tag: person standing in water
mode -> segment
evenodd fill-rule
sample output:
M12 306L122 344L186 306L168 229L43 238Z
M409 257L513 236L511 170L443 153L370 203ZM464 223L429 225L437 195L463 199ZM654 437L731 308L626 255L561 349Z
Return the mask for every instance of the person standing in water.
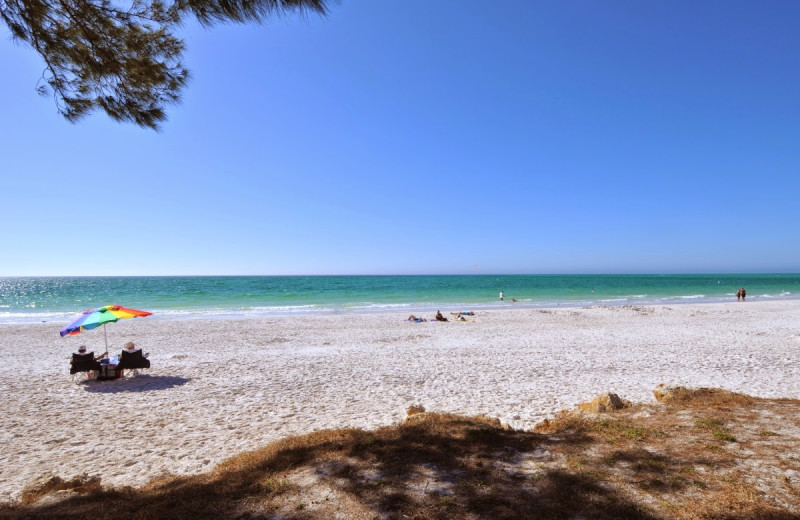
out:
M500 291L499 296L499 300L502 301L504 300L504 292L502 291Z

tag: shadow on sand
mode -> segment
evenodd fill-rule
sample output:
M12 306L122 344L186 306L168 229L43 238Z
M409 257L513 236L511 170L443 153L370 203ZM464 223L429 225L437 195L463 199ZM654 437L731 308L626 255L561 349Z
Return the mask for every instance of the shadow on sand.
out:
M87 392L98 393L121 393L138 392L167 389L184 385L191 379L175 376L154 376L143 374L135 376L106 381L88 380L81 383Z
M245 519L326 520L330 518L446 520L463 519L519 520L585 519L600 520L671 520L675 518L703 518L707 520L800 520L797 509L781 509L751 494L737 495L717 481L698 487L690 481L706 474L685 473L687 467L709 467L708 453L689 450L671 454L655 452L630 439L623 439L612 460L597 450L608 442L586 431L561 430L555 435L505 429L489 418L468 418L444 414L422 414L400 425L367 431L353 429L325 430L282 440L232 458L209 474L164 477L140 489L102 487L99 480L62 483L60 489L76 491L56 500L0 505L0 519L20 520L39 519L158 520L164 518L184 520L230 518ZM625 467L615 474L611 469L622 462Z

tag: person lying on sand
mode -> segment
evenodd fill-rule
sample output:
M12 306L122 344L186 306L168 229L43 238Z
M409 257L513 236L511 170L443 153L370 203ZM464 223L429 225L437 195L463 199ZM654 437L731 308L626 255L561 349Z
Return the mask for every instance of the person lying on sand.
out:
M412 314L407 319L407 321L414 322L423 322L427 321L426 319L417 317Z
M468 321L464 316L465 313L460 313L452 312L450 313L454 321Z
M442 321L446 322L449 320L443 316L440 311L437 310L437 315L436 313L435 320L438 321Z
M460 311L458 312L450 312L451 315L456 316L473 316L476 314L472 311Z

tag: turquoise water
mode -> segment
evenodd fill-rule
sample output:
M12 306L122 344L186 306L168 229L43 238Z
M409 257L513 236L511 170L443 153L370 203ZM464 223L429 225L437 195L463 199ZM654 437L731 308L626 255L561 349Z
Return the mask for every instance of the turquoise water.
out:
M140 277L72 277L0 278L0 323L17 323L47 321L70 321L81 310L109 304L116 304L154 312L153 319L266 316L312 313L334 313L476 309L500 308L505 306L528 307L646 304L731 301L740 287L748 288L748 300L800 298L800 274L697 275L481 275L423 276L300 276ZM505 292L505 302L498 301L499 291Z

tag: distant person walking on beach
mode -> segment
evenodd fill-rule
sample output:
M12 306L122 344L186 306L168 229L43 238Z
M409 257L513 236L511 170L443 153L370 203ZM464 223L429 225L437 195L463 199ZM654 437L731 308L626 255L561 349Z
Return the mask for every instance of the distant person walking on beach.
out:
M740 290L738 290L736 294L737 298L737 302L740 301L741 301L742 292L741 288Z
M743 303L746 299L746 290L745 288L741 288L740 290L741 296L741 300Z
M504 300L504 292L502 291L500 291L499 296L499 300L502 301Z

